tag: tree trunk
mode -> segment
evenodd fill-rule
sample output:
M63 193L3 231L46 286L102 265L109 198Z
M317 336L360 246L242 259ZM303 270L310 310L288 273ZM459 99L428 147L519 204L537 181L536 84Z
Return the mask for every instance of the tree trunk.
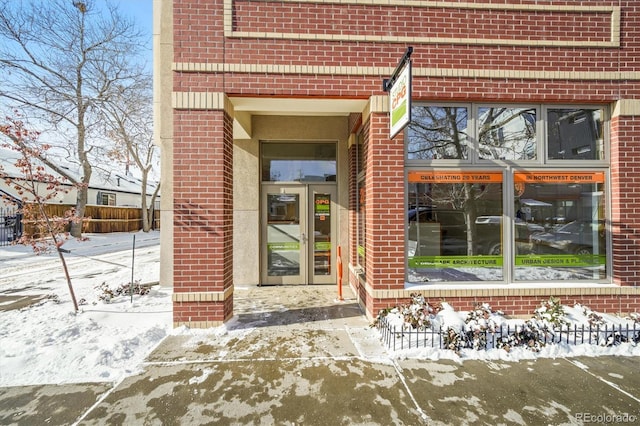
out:
M147 218L147 222L143 222L143 231L148 232L153 229L155 229L155 201L159 192L160 188L160 184L158 184L153 193L151 199L150 205L148 209L143 209L143 218Z
M141 202L142 224L142 230L145 232L149 232L150 228L149 218L147 206L147 190L148 170L144 169L142 173L141 186Z

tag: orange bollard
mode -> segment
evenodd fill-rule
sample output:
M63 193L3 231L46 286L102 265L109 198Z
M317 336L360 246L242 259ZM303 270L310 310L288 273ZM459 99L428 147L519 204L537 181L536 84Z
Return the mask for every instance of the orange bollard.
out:
M342 292L342 284L343 272L341 254L341 246L337 246L337 263L336 261L337 274L338 297L339 302L344 300Z

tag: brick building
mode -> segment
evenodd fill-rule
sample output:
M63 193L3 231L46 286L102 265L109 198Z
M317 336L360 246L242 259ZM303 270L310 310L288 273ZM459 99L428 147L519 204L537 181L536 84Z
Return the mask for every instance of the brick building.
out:
M251 1L247 0L154 0L154 27L157 137L162 149L162 216L161 282L174 288L174 323L200 327L217 325L233 316L234 285L336 285L336 247L341 246L344 283L352 287L369 316L417 291L434 301L445 299L463 311L482 301L511 315L530 314L540 301L554 295L566 303L581 302L596 310L625 313L640 310L640 168L640 6L632 0L577 1L487 0L450 1L376 0ZM390 134L389 99L381 81L389 77L410 45L412 70L411 123L393 138Z

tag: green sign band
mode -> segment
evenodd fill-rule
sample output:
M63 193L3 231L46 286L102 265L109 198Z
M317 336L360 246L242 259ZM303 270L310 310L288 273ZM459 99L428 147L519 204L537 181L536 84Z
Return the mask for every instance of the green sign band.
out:
M409 258L409 267L416 268L431 268L454 267L502 267L503 263L503 258L500 256L421 256L417 257Z
M528 255L526 256L516 256L515 261L516 266L538 266L546 267L550 266L555 267L595 267L604 266L606 263L606 255Z
M408 102L404 101L397 108L393 110L391 118L392 125L394 126L399 122L406 116L407 112L407 103Z
M269 243L268 242L267 247L269 251L296 251L300 250L300 243L298 242L278 242L276 243Z
M329 242L316 242L314 245L315 252L316 251L330 251L331 249L331 243Z
M521 267L598 267L606 265L606 255L528 255L526 256L516 256L515 261L515 265ZM409 258L408 263L410 268L431 268L454 267L502 267L504 259L500 256L420 256Z

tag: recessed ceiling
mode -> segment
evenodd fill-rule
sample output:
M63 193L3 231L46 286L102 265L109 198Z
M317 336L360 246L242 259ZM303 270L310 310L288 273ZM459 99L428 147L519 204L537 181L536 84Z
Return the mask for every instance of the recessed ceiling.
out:
M233 126L234 138L239 139L251 139L251 116L257 115L310 116L347 116L352 113L362 113L368 103L368 99L342 99L310 98L298 99L294 98L244 97L230 97L235 113Z

